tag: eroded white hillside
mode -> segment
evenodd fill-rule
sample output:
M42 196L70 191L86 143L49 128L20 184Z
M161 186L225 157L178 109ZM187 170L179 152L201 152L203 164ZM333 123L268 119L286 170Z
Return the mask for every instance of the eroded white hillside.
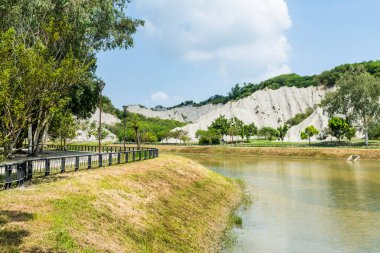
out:
M208 114L208 113L221 107L222 105L219 104L217 105L208 104L200 107L188 106L180 107L168 110L156 111L151 109L143 108L139 106L134 105L128 106L128 111L134 113L141 114L147 117L157 117L163 119L171 119L176 120L182 122L195 122L202 116Z
M114 125L121 122L116 116L108 113L102 112L102 123L109 125ZM98 122L99 120L99 109L96 109L95 113L93 114L89 120L91 122Z
M71 141L78 142L92 142L97 141L97 137L89 130L90 126L93 121L96 125L98 125L99 117L99 109L97 109L93 115L86 121L79 121L78 124L82 126L80 127L83 129L78 129L76 133L76 137ZM113 115L108 113L102 112L102 123L105 124L110 125L114 125L121 122L117 117ZM106 142L112 142L117 141L117 136L109 131L110 130L104 129L107 133L107 135L103 141Z
M191 138L195 141L195 132L199 129L207 129L211 122L221 115L224 115L228 118L237 117L247 124L254 122L259 127L268 126L273 127L277 127L296 115L296 114L305 112L307 108L311 108L320 103L322 99L327 92L325 88L319 87L297 88L293 87L284 87L277 90L271 90L269 89L257 91L250 96L234 102L230 102L217 108L198 118L195 122L182 128L188 131Z
M205 129L217 118L221 115L225 115L228 118L237 117L247 124L254 122L259 127L267 126L276 127L283 124L298 113L304 113L307 109L319 104L328 90L324 87L309 87L305 88L287 87L283 87L276 90L266 89L260 90L245 98L236 101L232 101L225 104L211 105L207 105L199 107L188 106L162 111L155 111L137 106L129 106L128 111L141 114L150 117L158 117L164 119L174 119L184 122L193 122L181 128L189 132L190 137L195 141L195 132L199 129ZM288 136L293 141L299 140L295 133ZM323 125L321 122L315 126Z
M328 127L328 120L329 120L328 116L324 113L322 108L317 108L311 115L299 124L290 128L285 139L287 141L299 142L302 141L300 134L305 128L311 125L312 125L316 128L321 132L322 131L326 128ZM318 138L315 136L310 139L314 141Z

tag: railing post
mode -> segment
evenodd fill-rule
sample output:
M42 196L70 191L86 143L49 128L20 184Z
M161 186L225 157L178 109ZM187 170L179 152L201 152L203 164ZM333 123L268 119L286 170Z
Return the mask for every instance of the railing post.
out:
M6 165L5 170L6 175L5 176L5 189L9 189L12 188L12 165Z
M120 164L121 162L121 154L119 151L117 154L117 163Z
M65 171L66 164L66 160L63 156L61 159L61 173L64 173Z
M112 153L109 153L109 163L108 163L110 167L112 164Z
M45 176L48 176L50 173L50 159L46 159L45 162Z
M22 186L24 184L26 168L26 162L22 162L17 165L17 184L18 186Z
M88 169L91 169L92 165L92 155L88 155Z
M33 163L32 161L28 161L28 180L31 180L33 175Z
M75 157L75 171L78 171L79 169L79 157L77 157L79 156Z
M134 162L136 158L136 154L134 150L132 152L132 158L133 160L132 161Z
M141 161L141 152L143 151L140 150L138 151L139 161Z
M99 154L99 167L102 167L102 159L103 161L102 157L103 158L102 154Z
M126 154L125 161L125 163L128 163L129 156L129 152L124 153Z

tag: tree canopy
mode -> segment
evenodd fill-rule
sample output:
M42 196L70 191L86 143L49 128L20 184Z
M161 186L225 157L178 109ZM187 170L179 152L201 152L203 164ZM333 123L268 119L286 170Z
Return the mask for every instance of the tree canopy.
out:
M0 127L1 131L0 141L7 151L11 150L22 134L28 129L29 142L33 155L39 151L39 145L53 120L55 113L60 110L68 111L79 117L88 117L95 109L100 92L96 85L101 81L95 76L97 51L119 48L126 49L134 45L132 36L143 21L127 17L126 10L130 0L105 0L101 1L85 0L81 1L67 0L5 0L0 3L0 18L1 54L0 98L3 98L0 110L0 116L3 120Z
M311 137L312 137L319 134L319 130L314 127L316 126L311 125L307 127L306 127L303 132L302 131L300 135L302 140L308 139L309 143L310 146L311 144Z
M380 118L380 78L371 74L362 66L355 67L351 67L346 73L345 72L336 84L336 90L327 94L322 104L330 116L337 114L343 115L359 129L364 132L366 145L368 145L368 133L370 126L377 123Z

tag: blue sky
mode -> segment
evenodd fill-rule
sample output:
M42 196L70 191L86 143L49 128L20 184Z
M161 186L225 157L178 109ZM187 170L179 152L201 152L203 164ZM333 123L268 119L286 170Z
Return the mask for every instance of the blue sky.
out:
M115 105L119 107L125 104L142 104L148 106L162 105L169 106L187 100L201 101L215 94L225 94L235 83L258 82L279 74L292 72L304 75L319 73L340 64L380 59L380 27L378 21L378 11L380 7L380 0L321 0L315 1L293 0L135 0L129 6L128 15L146 20L146 26L138 31L135 37L135 47L128 50L117 50L99 53L97 74L107 82L104 94L110 97Z

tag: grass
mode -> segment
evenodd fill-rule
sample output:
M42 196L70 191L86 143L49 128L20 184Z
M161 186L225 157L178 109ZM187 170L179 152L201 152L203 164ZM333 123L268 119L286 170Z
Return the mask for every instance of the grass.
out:
M0 192L0 252L7 252L158 252L215 252L220 250L222 240L233 218L234 224L240 223L239 219L231 214L243 199L241 184L218 175L187 159L170 155L164 155L157 159L94 170L59 175L39 180L29 187Z
M351 155L359 155L361 159L370 160L380 160L380 149L346 148L330 148L308 147L285 147L287 148L279 147L239 147L217 146L186 146L188 147L180 146L157 146L160 152L160 153L173 154L184 154L211 155L234 156L270 157L285 157L309 159L346 159Z

